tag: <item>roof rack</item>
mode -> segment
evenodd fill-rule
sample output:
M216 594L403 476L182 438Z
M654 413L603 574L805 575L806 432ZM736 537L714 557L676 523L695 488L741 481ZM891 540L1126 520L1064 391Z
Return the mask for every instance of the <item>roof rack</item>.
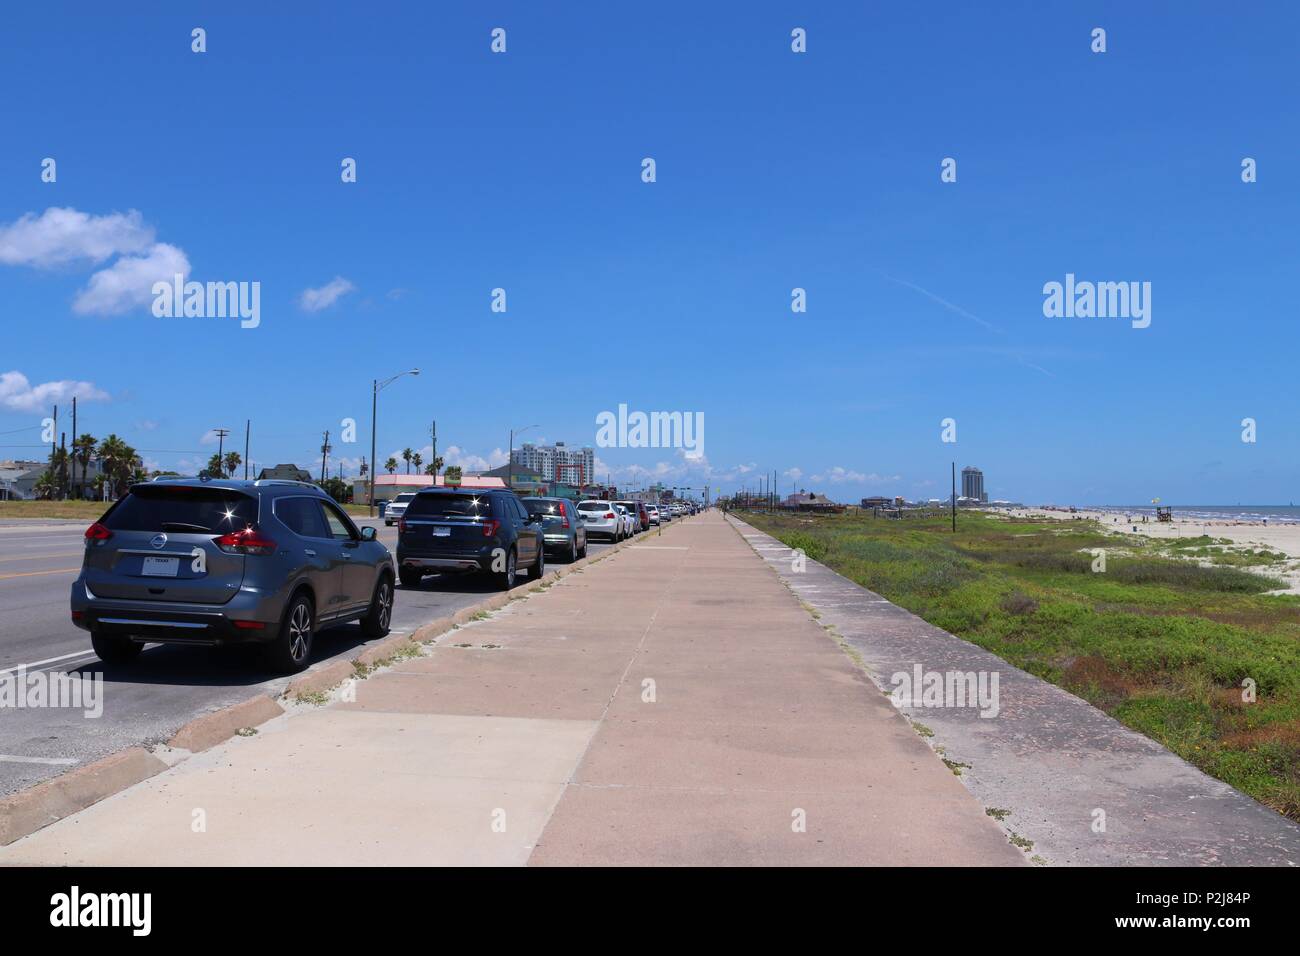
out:
M320 486L314 483L290 479L256 479L252 483L255 487L270 486L295 486L316 489L321 491Z

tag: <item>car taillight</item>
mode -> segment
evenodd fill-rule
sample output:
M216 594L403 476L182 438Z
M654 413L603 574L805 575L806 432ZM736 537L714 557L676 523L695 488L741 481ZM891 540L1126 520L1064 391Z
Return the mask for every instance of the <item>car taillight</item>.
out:
M500 527L500 520L492 519L483 523L483 536L487 538L495 537Z
M399 534L404 534L407 530L407 526L406 522L404 518L400 518L398 522L398 528Z
M567 512L567 508L565 503L561 502L559 506L561 516L563 517L562 527L567 529L570 528L570 521Z
M604 515L604 519L612 519L616 517L613 512L609 512Z
M275 553L276 543L255 529L249 528L242 531L229 533L213 539L218 548L226 553L264 555Z
M85 532L84 536L87 541L101 541L106 540L112 537L112 532L98 521L87 528Z

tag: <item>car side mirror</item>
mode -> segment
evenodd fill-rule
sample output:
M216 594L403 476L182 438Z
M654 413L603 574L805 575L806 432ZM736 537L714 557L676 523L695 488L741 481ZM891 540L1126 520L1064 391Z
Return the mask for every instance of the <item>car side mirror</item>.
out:
M365 526L361 528L361 539L364 541L374 541L377 537L377 530L372 526Z

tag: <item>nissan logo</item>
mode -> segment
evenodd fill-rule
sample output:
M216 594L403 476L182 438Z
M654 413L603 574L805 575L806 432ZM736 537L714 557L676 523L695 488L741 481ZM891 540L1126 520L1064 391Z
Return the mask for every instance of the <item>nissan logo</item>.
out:
M166 535L160 533L152 538L150 542L151 546L156 549L162 549L166 544L168 539Z

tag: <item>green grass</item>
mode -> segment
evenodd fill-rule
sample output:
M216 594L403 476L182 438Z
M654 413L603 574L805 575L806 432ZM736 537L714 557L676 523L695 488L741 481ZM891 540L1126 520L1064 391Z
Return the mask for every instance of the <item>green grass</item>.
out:
M73 518L93 522L101 517L108 509L111 503L92 501L70 501L0 501L0 518L13 519Z
M1207 537L1172 542L1105 534L1095 523L1018 520L986 514L961 514L955 535L946 516L877 519L859 514L824 516L746 514L747 521L934 624L990 650L1016 666L1072 691L1132 728L1155 739L1195 765L1300 822L1300 596L1267 594L1278 583L1237 565L1251 563L1197 552L1222 545ZM1094 548L1106 551L1106 572L1093 572ZM1257 701L1243 702L1242 681L1255 681Z

